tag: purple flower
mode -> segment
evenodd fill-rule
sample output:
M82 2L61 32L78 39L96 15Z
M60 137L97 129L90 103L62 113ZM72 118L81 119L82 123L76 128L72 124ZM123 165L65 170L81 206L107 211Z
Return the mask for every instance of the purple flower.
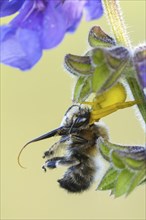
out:
M7 25L4 25L0 27L1 36L0 40L1 46L1 62L8 65L25 70L30 69L41 57L43 49L50 49L58 45L63 39L66 32L74 32L78 26L81 20L84 10L87 20L97 19L102 15L103 11L101 0L22 0L20 5L20 0L1 0L0 6L1 11L0 15L3 16L9 15L19 11L18 15Z
M2 17L10 15L16 12L20 9L23 4L25 0L18 0L20 1L16 0L1 0L0 3L0 17Z
M134 63L136 68L138 79L139 77L139 81L143 89L146 89L146 45L141 45L141 46L136 48L135 50L134 59Z

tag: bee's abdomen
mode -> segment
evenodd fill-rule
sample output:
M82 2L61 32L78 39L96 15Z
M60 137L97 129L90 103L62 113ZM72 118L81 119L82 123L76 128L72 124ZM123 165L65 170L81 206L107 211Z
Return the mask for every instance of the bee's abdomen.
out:
M73 166L68 169L64 175L64 177L58 181L61 187L65 189L70 192L75 192L73 193L81 192L89 188L91 185L93 181L94 177L94 169L91 167L89 167L84 164L80 164L80 165Z

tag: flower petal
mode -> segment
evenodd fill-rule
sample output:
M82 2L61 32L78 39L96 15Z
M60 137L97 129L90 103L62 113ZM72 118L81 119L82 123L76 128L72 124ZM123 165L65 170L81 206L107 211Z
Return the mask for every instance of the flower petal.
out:
M142 88L146 88L146 45L141 45L140 47L136 48L134 56L134 63L136 68L137 74L138 77L141 84Z
M52 48L56 46L62 41L64 37L66 32L74 32L77 27L81 19L82 15L83 8L86 2L86 0L79 1L69 0L65 1L63 4L59 4L56 8L56 1L52 0L50 0L48 4L47 8L44 13L43 20L42 29L42 44L44 49L48 49Z
M20 9L19 13L15 18L11 20L10 24L14 27L18 28L20 27L28 29L37 29L35 28L39 25L34 25L33 20L32 22L32 18L35 19L36 19L36 23L39 18L40 13L37 13L37 10L35 10L35 0L25 0L23 7Z
M1 0L0 3L0 17L8 16L9 15L13 14L19 10L23 4L25 0L10 0L12 1L8 0Z
M0 41L1 45L1 62L7 65L13 66L14 67L19 68L22 70L26 70L31 68L40 58L42 54L42 51L39 39L37 32L34 31L21 28L16 29L10 26L2 26L0 30L3 34Z
M60 5L56 6L56 2L52 0L49 1L48 6L45 11L43 15L42 23L42 27L40 30L40 35L43 48L44 49L48 49L52 48L56 46L61 42L64 37L66 30L66 20L65 15L63 10L62 5Z
M40 59L43 49L50 49L58 45L62 41L64 37L66 32L73 32L78 26L83 14L84 7L86 7L87 12L87 19L91 20L92 19L101 16L102 12L101 0L42 0L23 0L23 6L15 0L11 0L15 7L12 7L10 13L19 10L19 14L12 20L8 26L1 27L1 54L2 52L1 61L5 64L25 70L30 68ZM89 14L93 13L93 7L96 7L95 16ZM6 0L8 5L8 0Z
M86 14L86 20L89 21L95 19L97 19L101 17L103 13L103 9L102 5L101 0L87 0L87 2L85 6Z
M139 78L144 89L145 87L146 89L146 61L142 61L144 62L139 63L138 67L139 69Z
M78 0L74 1L75 0L68 0L62 5L65 16L66 24L66 31L69 32L74 32L79 24L79 23L81 19L83 14L83 10L87 0L81 0L83 1Z

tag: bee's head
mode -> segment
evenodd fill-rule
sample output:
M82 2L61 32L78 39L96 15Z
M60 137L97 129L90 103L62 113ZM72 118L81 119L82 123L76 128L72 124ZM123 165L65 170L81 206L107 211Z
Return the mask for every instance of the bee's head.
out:
M73 105L66 112L60 127L47 133L36 138L32 140L25 144L19 153L18 158L18 162L21 167L23 167L20 162L20 156L22 152L26 147L28 145L31 143L39 141L55 136L66 136L74 132L76 132L79 130L77 129L85 128L89 123L90 117L90 113L89 108L82 107L78 105Z
M74 129L77 130L78 128L82 128L86 127L89 123L90 117L90 112L89 108L88 108L84 106L76 105L74 105L70 107L65 114L62 122L61 125L62 126L66 128L69 128L70 133L74 131Z

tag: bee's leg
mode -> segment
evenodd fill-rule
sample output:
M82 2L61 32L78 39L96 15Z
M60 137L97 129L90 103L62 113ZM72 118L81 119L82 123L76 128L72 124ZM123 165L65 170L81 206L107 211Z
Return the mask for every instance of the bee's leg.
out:
M54 155L55 153L55 151L56 153L60 145L60 142L57 142L51 146L48 150L44 152L43 158L48 157L50 157Z
M79 164L80 164L80 161L74 158L70 158L62 157L62 159L57 162L56 167L63 166L69 167L72 166Z
M47 151L44 152L43 158L48 157L52 157L56 152L57 154L57 151L62 147L66 145L62 145L69 139L69 136L64 136L62 137L61 138L61 139L50 147Z
M55 157L53 158L52 158L46 161L42 168L43 169L46 171L46 168L56 168L60 166L71 166L76 165L80 163L77 159L73 158L59 157Z
M56 165L58 161L62 159L62 157L55 157L53 158L52 158L46 161L44 165L42 166L42 170L43 168L46 172L46 168L53 168L51 169L56 168Z
M86 104L91 106L94 111L94 109L98 110L96 109L101 109L102 108L100 104L102 102L105 100L104 95L100 95L99 97L98 95L98 99L96 98L94 98L92 102L83 102L83 104Z

